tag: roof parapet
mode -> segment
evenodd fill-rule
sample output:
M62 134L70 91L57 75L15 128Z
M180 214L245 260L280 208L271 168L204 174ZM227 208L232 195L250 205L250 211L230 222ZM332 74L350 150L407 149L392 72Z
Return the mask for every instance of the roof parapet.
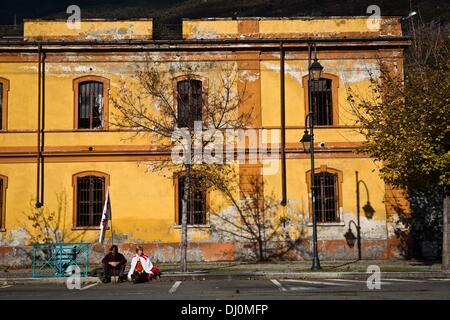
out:
M153 29L153 24L152 19L126 20L113 20L93 19L88 20L82 19L78 29L74 28L70 28L66 20L24 20L24 40L148 40L152 39Z
M316 17L280 18L227 18L218 19L214 18L194 19L183 19L183 39L204 39L273 38L298 38L313 37L317 38L350 37L367 37L402 36L400 17L393 16L385 17L381 17L377 20L369 16L360 16L358 17Z

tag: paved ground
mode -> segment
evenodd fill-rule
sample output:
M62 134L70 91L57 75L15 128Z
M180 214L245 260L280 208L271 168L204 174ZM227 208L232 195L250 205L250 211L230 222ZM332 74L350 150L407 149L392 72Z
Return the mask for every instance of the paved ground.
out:
M59 284L39 285L0 285L0 300L19 299L51 300L56 299L154 299L206 299L210 300L235 299L255 299L259 300L294 299L302 300L309 299L439 299L450 300L450 279L430 279L426 280L404 279L381 279L381 289L369 290L365 280L351 280L337 279L315 280L283 279L237 280L214 280L196 281L156 282L134 285L130 283L114 284L92 284L82 286L81 290L70 290L64 285Z
M262 263L248 262L213 262L189 263L188 268L190 272L198 272L212 274L227 274L231 275L240 273L271 272L281 273L288 272L307 272L311 271L311 261L284 261L279 263L271 262ZM322 268L321 272L366 272L368 266L373 265L380 266L381 272L437 272L441 271L441 264L436 262L427 262L411 260L402 260L364 260L360 261L344 260L336 260L332 261L324 260L321 262ZM13 278L24 278L31 277L32 272L30 268L22 268L0 267L0 279ZM179 263L159 263L155 261L154 263L162 270L164 274L179 273ZM88 270L93 270L101 266L90 265Z

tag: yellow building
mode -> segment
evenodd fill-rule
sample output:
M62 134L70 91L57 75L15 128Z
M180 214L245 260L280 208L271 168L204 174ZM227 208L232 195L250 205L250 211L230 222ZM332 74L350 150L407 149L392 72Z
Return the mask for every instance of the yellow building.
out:
M105 250L98 242L100 218L106 191L109 186L112 209L112 227L115 242L127 253L135 243L144 244L153 258L159 261L176 261L179 257L180 228L178 215L179 197L177 181L156 172L147 172L141 164L167 156L144 135L132 138L134 133L111 125L114 94L120 82L132 78L134 65L149 57L162 64L173 64L181 59L197 64L212 62L217 64L232 63L238 70L237 91L245 87L251 97L243 103L242 108L253 107L252 129L280 132L282 102L285 106L286 164L286 187L287 206L279 208L281 214L294 213L302 217L305 238L288 257L298 259L309 258L311 233L309 191L310 156L303 151L299 141L303 134L308 107L308 43L316 43L317 57L324 68L318 91L315 135L319 253L325 259L354 259L357 255L357 246L350 246L345 236L350 227L356 236L357 208L356 188L359 184L361 209L369 199L375 214L367 217L362 208L360 219L363 258L389 258L399 256L398 241L394 235L395 217L387 204L394 195L378 176L379 163L357 151L365 141L355 125L355 118L347 101L348 88L364 94L369 92L369 72L377 74L379 58L386 61L402 72L403 50L409 43L402 35L399 17L382 17L375 28L366 17L331 17L327 18L252 18L183 20L182 40L174 41L152 41L152 20L83 20L79 29L69 28L65 21L28 20L24 22L23 40L0 40L0 98L1 103L0 140L0 250L1 264L15 265L29 263L26 253L32 241L38 241L39 228L30 217L53 218L50 223L66 241L84 241L92 243L92 257L97 259ZM225 240L214 234L207 206L202 204L189 224L189 260L204 261L250 258L251 254L238 240ZM282 198L282 169L271 172L262 164L238 164L242 187L247 176L263 177L265 194L274 194L278 201ZM199 90L209 90L203 83L214 80L214 72L200 67L195 76L203 82ZM281 62L284 56L284 95L281 90ZM42 202L43 208L35 209L35 202ZM278 159L275 166L281 168L282 160ZM108 231L106 244L111 240Z

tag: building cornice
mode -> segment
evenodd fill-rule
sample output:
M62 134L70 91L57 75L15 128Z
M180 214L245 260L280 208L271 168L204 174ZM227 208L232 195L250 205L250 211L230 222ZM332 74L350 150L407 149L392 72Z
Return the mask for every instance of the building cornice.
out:
M303 51L307 50L310 43L315 43L317 47L333 48L340 49L346 47L362 49L370 48L391 47L408 47L411 43L411 38L407 36L377 36L375 37L346 37L314 38L310 37L306 38L276 38L254 39L212 39L172 40L53 40L0 40L0 53L5 52L33 52L37 51L40 45L45 52L137 52L201 51L278 51L282 42L285 51Z

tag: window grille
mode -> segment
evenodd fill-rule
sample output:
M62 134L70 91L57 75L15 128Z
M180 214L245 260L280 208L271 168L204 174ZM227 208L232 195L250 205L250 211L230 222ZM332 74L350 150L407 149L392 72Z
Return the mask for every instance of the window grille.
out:
M327 172L320 172L314 176L315 204L316 221L320 223L340 222L340 218L338 209L339 207L338 202L337 175Z
M91 176L77 177L77 193L76 191L77 199L77 226L84 227L98 227L100 225L105 197L105 180L103 177Z
M191 177L191 193L189 198L188 196L188 206L187 225L197 225L206 224L206 196L205 191L201 189L200 184L198 179L194 177ZM183 205L183 201L185 181L185 176L179 176L178 179L178 222L181 226L182 219Z
M333 117L332 94L332 80L322 78L312 82L312 103L314 115L314 125L333 125Z
M0 83L0 130L3 129L3 85L4 84Z
M202 82L198 80L184 80L177 82L177 124L179 128L186 127L193 127L195 121L202 121Z
M0 228L3 228L3 224L2 226L3 220L3 207L5 199L4 198L4 182L2 178L0 178Z

